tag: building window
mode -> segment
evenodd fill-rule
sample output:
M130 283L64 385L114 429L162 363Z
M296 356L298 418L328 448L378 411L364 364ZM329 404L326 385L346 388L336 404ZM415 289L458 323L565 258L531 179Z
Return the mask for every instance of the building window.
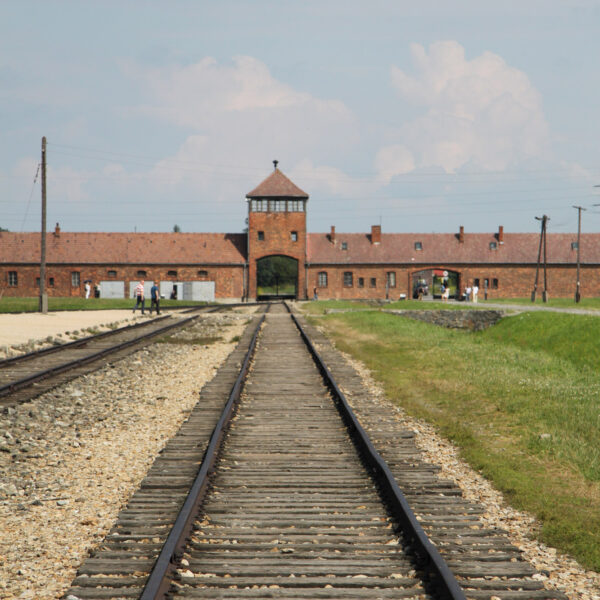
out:
M257 199L259 200L253 200L251 203L251 210L254 212L265 212L267 209L267 201L262 199Z
M343 279L343 283L344 287L353 287L353 273L351 272L344 272Z
M358 280L357 285L358 283L358 288L364 288L364 279L363 277L359 277Z
M39 287L40 283L40 277L36 277L36 287Z
M299 200L288 200L288 211L291 212L303 212L303 201Z
M208 274L207 270L199 270L197 273L200 278L208 278Z
M478 278L474 278L474 286L475 286L479 287L480 285L480 279Z
M578 243L576 242L571 242L571 250L577 250L578 246Z
M48 283L49 287L54 287L55 283L55 281L54 277L49 277Z
M318 273L318 287L325 288L327 287L328 283L328 277L327 272L322 271Z
M348 249L348 245L347 242L342 242L341 245L341 249L345 251L346 250Z
M146 277L147 273L145 270L138 270L137 272L137 276L140 277Z
M374 278L370 278L370 287L372 288L376 288L376 278L372 277Z
M489 287L489 280L490 279L486 278L484 280L484 289L488 289Z
M394 272L387 272L386 277L386 282L388 287L391 288L395 288L396 286L396 273Z
M296 231L292 231L291 234L291 241L293 242L297 242L298 238L298 233Z
M493 278L492 281L492 289L498 289L498 280L497 278Z
M18 276L17 271L8 271L8 286L13 287L17 287L18 285Z
M80 272L71 272L71 283L72 287L79 287L80 285Z
M175 270L170 270L167 272L167 276L170 277L177 277L177 271Z
M264 241L265 238L264 231L258 231L257 233L257 237L258 241Z
M117 275L117 271L115 270L108 270L108 274L107 272L108 277L116 277Z
M417 251L421 251L422 249L422 242L419 241L414 243L414 249Z
M493 241L494 242L490 242L489 246L490 250L496 250L497 248L497 242Z

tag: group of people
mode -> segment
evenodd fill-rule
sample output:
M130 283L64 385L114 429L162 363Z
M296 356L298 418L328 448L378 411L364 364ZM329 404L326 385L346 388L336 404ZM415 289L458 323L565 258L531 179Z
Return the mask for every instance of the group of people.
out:
M85 298L89 300L91 293L91 283L90 281L86 281L84 286L85 294ZM94 297L99 298L100 296L100 287L97 283L94 287Z
M136 299L136 303L133 309L134 314L136 310L141 305L141 313L145 314L145 303L144 280L141 280L134 290L134 296ZM156 314L160 315L160 294L158 285L159 281L155 281L152 286L150 292L151 305L150 306L150 314L152 314L152 309L156 308Z
M464 297L465 301L471 301L475 303L477 303L478 299L478 293L479 289L477 285L473 285L472 287L468 285L465 289L465 293Z

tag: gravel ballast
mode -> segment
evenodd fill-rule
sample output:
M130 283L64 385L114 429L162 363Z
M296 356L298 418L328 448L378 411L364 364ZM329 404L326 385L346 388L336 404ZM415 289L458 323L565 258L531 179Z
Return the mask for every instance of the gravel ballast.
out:
M179 343L158 343L108 367L70 382L19 406L0 408L0 599L58 599L68 587L78 567L91 549L100 543L137 487L160 450L175 433L198 399L199 391L233 349L248 320L246 315L228 313L224 315L203 316L192 331L179 336ZM203 344L193 340L221 337L219 341Z

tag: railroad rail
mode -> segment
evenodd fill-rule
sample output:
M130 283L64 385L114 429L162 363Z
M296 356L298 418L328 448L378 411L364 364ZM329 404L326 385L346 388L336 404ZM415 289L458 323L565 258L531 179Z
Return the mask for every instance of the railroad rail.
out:
M46 348L0 361L0 404L22 402L74 377L90 371L105 363L109 357L117 359L149 343L157 336L167 333L176 328L184 327L197 318L198 314L184 318L168 316L164 316L93 335L70 342ZM215 312L220 307L197 307L193 313Z
M498 598L509 600L565 598L560 594L544 590L531 569L503 536L478 525L478 508L464 501L455 487L435 477L435 468L423 463L408 432L399 432L381 410L370 411L356 375L349 372L323 338L277 304L264 323L257 347L258 317L254 318L237 347L213 381L203 389L198 405L155 463L102 546L82 567L67 594L83 600L105 598L297 598ZM333 376L343 374L363 421L362 426ZM369 429L375 434L373 442L367 437ZM252 367L245 377L254 350Z

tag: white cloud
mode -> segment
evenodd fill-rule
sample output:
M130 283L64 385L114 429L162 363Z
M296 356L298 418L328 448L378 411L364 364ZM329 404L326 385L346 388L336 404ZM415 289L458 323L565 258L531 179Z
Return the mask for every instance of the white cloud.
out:
M378 151L375 160L375 167L379 178L384 184L388 184L394 176L404 174L414 170L415 166L414 158L411 152L403 145L396 144L382 148Z
M392 67L392 82L400 97L408 102L425 108L424 114L405 124L401 131L402 143L414 157L417 167L439 166L452 173L467 164L488 170L501 170L528 159L548 156L548 126L544 117L540 95L523 72L509 65L498 55L487 52L471 60L466 60L464 48L457 41L441 41L430 45L429 50L418 44L410 46L416 73L413 77L396 67ZM404 156L398 155L398 172L402 172ZM394 172L393 164L387 161L387 172Z
M246 164L249 156L255 157L263 155L273 158L285 159L288 164L309 156L317 160L357 142L357 124L353 113L340 101L317 98L305 92L301 92L274 78L265 64L253 57L239 56L229 65L220 65L214 58L205 58L192 65L149 69L133 65L126 66L128 73L139 80L150 92L150 101L136 110L141 114L159 118L189 130L191 135L203 135L207 139L205 154L220 164Z

